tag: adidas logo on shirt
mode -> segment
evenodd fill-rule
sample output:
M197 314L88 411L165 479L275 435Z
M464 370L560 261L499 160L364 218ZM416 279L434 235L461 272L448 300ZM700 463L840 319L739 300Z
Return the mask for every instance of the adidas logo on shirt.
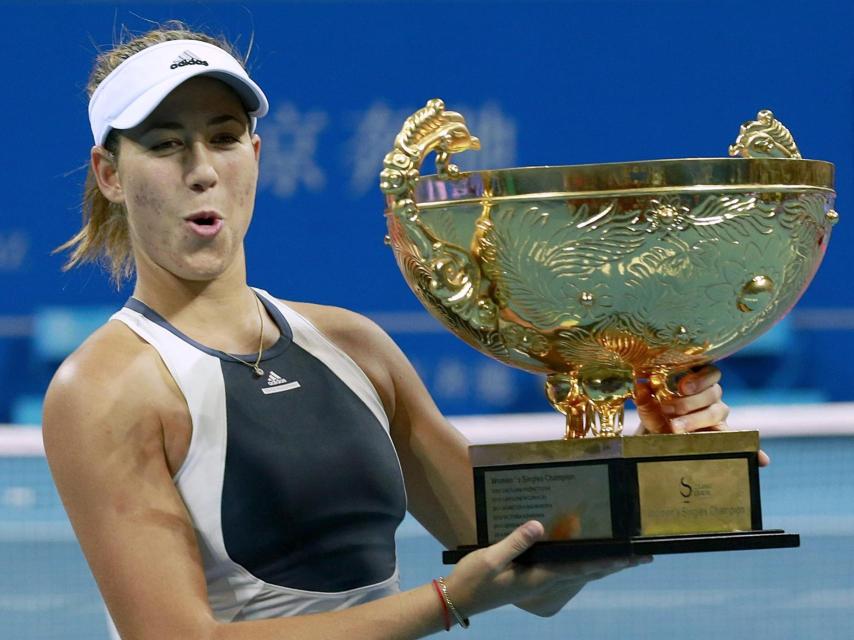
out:
M302 387L298 381L287 382L288 381L271 370L267 379L267 387L261 389L264 394L270 394L282 392Z
M190 65L198 65L209 66L208 62L197 58L193 53L186 49L170 66L170 69L175 69Z

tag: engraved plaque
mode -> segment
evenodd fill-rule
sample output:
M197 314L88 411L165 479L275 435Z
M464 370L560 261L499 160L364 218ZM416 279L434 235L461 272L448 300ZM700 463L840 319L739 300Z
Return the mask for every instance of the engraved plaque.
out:
M638 463L638 478L642 535L669 535L674 534L746 531L751 529L751 498L749 489L748 462L746 458L730 459L692 460L673 460Z
M488 539L490 543L497 541L528 520L535 519L543 523L548 540L603 538L612 536L610 490L608 465L603 463L556 467L536 467L505 469L491 469L485 472L484 477Z

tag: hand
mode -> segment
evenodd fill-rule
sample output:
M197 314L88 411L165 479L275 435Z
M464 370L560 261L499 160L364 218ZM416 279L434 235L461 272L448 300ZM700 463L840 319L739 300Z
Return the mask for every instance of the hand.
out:
M595 561L587 561L587 563L596 562L601 566L598 572L592 565L582 580L569 578L578 568L578 563L556 565L552 568L559 572L563 572L568 577L543 593L515 602L515 606L525 611L541 617L550 617L560 612L567 603L589 582L605 577L626 567L631 567L652 562L652 556L637 556L632 558L622 559L610 559Z
M654 393L649 382L636 382L635 399L641 421L641 427L644 433L679 433L706 430L725 430L730 408L722 401L722 389L719 383L722 374L716 367L709 365L680 377L677 383L677 388L672 396L659 398Z
M513 603L528 611L543 616L554 615L588 582L649 560L645 559L615 558L536 565L523 565L512 562L522 553L544 537L543 525L536 521L528 521L505 538L489 547L474 552L462 559L446 581L450 598L464 616L469 616L507 604Z
M723 431L727 429L726 420L729 414L729 408L722 400L722 389L719 383L721 376L721 371L712 365L707 365L689 372L678 380L676 394L670 397L660 399L655 396L649 382L637 382L634 396L641 422L639 434L656 433L685 433L701 431ZM766 452L759 450L759 466L766 466L771 462Z

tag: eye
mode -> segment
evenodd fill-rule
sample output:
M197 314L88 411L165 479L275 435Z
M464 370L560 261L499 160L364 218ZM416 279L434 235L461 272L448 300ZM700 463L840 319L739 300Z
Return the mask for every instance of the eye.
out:
M158 141L150 145L150 149L153 151L167 151L175 149L181 146L181 141L177 139L169 139L165 140Z
M213 136L212 141L214 144L221 145L228 145L235 144L240 141L240 137L231 133L222 132L217 134Z

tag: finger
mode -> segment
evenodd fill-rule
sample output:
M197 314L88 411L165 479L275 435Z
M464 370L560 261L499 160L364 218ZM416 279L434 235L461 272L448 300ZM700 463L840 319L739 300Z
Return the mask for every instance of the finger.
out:
M621 567L608 570L604 570L595 572L590 572L585 575L585 582L591 582L602 579L609 576L636 565L628 564Z
M726 420L729 414L729 408L724 402L718 402L701 410L681 416L670 421L671 427L674 433L683 433L692 432L704 429L717 430L726 430Z
M651 556L620 556L615 557L554 563L546 565L536 565L530 570L538 575L530 576L536 581L545 581L549 579L553 580L557 583L567 583L597 579L625 569L653 561Z
M484 559L493 567L496 572L500 571L516 558L544 536L545 532L542 524L534 519L521 525L503 539L484 550Z
M692 395L686 396L676 396L660 400L661 408L663 414L669 416L679 416L688 414L697 411L721 401L723 394L722 388L718 383Z
M639 436L645 433L662 433L671 431L667 418L661 413L661 409L659 404L653 393L649 382L643 381L637 381L635 385L634 396L633 398L639 414L641 424L641 428L638 432Z
M617 562L612 562L599 567L591 566L588 571L584 574L584 580L588 582L601 579L620 571L650 563L654 560L652 556L632 556L621 559Z
M769 465L771 461L770 457L764 451L760 449L758 453L758 465L761 467L765 467Z
M704 365L698 369L692 370L679 379L677 385L678 392L685 395L692 395L704 390L718 383L721 378L721 371L713 365Z

